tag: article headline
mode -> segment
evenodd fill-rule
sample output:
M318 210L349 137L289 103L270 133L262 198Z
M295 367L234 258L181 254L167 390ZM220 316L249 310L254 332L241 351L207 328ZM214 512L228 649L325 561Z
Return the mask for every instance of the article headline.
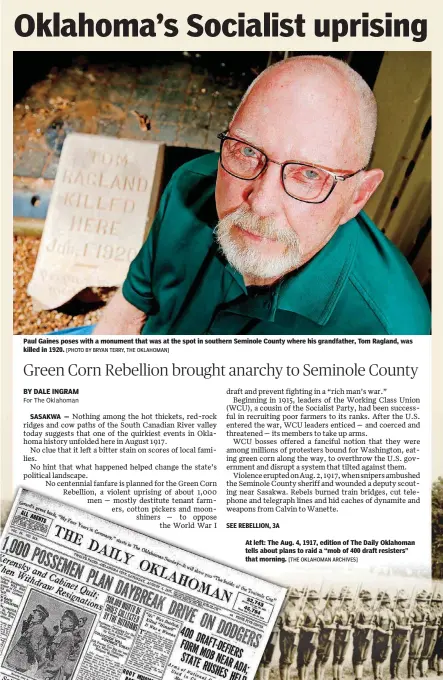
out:
M392 12L386 12L382 17L371 17L369 12L362 12L359 18L316 18L308 22L301 12L293 17L281 17L279 12L264 12L259 16L249 16L244 12L238 12L236 16L223 18L209 17L194 13L187 16L185 28L181 26L179 20L159 13L152 17L136 18L92 18L80 11L76 17L66 17L57 12L50 14L38 12L34 14L22 13L15 18L14 29L18 37L69 38L83 37L154 38L158 36L174 38L186 29L186 35L192 38L206 37L213 38L221 37L234 38L266 38L270 37L303 38L312 36L330 39L335 43L344 38L410 38L415 42L424 42L427 38L427 20L423 18L402 18L394 17Z
M13 541L9 547L7 538L2 549L11 554L16 554L19 546L21 551L26 553L30 560L43 567L49 568L69 577L73 577L83 581L85 585L92 585L110 590L112 585L117 585L117 590L113 590L114 594L122 595L140 603L152 605L152 598L154 594L147 590L120 580L116 583L115 578L96 568L90 568L88 573L84 575L85 565L58 552L48 550L42 546L35 545L31 551L31 544L27 543L20 545ZM190 575L169 567L159 561L148 559L141 559L138 563L138 570L215 599L228 604L234 595L233 591L203 580L196 575ZM82 533L70 527L60 524L56 524L56 537L90 552L128 566L136 555L116 546L105 540L87 537Z
M365 367L356 363L346 366L333 364L329 366L317 366L306 363L302 366L274 366L268 363L260 366L228 366L212 364L205 366L185 366L174 363L170 366L160 366L147 363L140 363L136 365L107 363L102 366L86 366L75 363L65 366L40 366L28 363L23 366L24 375L28 377L63 377L67 375L75 377L164 377L200 377L206 379L217 377L254 377L268 377L279 379L282 375L286 377L362 377L366 376L379 377L407 377L414 380L419 370L419 366L386 366L375 363Z

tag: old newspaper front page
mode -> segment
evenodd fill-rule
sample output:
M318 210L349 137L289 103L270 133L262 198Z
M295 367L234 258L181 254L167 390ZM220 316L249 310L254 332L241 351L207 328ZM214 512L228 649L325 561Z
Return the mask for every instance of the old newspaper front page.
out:
M23 490L18 494L2 539L1 573L2 599L1 658L2 677L69 678L104 680L204 680L208 678L252 679L284 598L285 589L178 549L38 494Z
M431 1L360 5L350 0L295 4L289 0L211 5L203 0L115 1L2 0L2 16L2 230L6 303L2 385L2 479L1 646L0 675L10 680L387 680L443 675L443 410L441 406L441 267L432 267L442 248L438 216L443 194L437 190L443 166L436 153L431 175L432 111L441 114L441 17Z

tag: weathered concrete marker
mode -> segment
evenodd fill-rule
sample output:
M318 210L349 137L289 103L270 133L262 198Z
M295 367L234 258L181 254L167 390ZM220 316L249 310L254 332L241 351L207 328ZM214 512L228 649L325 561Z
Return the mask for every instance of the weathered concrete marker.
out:
M83 289L93 286L105 287L121 285L125 277L130 263L140 248L157 208L164 154L164 144L82 134L70 134L64 144L49 207L35 269L28 290L37 305L45 309L53 309L67 302Z

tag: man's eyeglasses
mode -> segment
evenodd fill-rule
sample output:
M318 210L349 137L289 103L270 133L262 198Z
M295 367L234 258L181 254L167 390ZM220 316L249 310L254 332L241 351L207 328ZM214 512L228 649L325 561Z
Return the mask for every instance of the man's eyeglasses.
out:
M335 173L313 164L308 164L296 161L288 161L281 163L270 159L264 152L248 143L228 135L224 131L216 136L221 140L220 151L220 159L223 169L231 175L239 179L248 180L255 180L263 173L270 162L281 166L281 174L283 186L288 195L297 200L310 203L322 203L329 197L338 181L344 181L354 176L367 168L362 168L355 172L344 175Z

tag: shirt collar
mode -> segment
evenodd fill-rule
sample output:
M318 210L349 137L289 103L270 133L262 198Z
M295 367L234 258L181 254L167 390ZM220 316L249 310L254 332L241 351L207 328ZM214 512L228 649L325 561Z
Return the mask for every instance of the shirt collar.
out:
M345 284L355 258L359 226L355 218L340 226L327 244L310 260L302 267L284 279L281 286L278 304L278 309L299 314L311 320L320 325L324 325L328 322Z
M250 311L256 314L258 318L274 320L277 310L301 315L320 325L324 325L328 322L346 282L355 258L359 228L358 217L340 226L325 246L310 260L303 266L275 284L271 289L272 301L264 306L253 304ZM204 202L202 213L199 217L213 230L218 222L215 203L215 196L213 192L209 200ZM226 268L242 290L246 293L246 288L242 276L228 264L220 252ZM244 305L240 306L244 314Z
M359 227L357 220L353 219L339 227L328 243L310 260L302 267L276 283L268 291L268 295L258 296L254 298L244 298L230 305L230 311L250 315L263 320L274 321L278 311L288 312L301 315L322 326L328 322L347 280L355 258ZM221 253L219 253L229 274L233 277L241 291L246 295L247 291L242 275L227 262Z

